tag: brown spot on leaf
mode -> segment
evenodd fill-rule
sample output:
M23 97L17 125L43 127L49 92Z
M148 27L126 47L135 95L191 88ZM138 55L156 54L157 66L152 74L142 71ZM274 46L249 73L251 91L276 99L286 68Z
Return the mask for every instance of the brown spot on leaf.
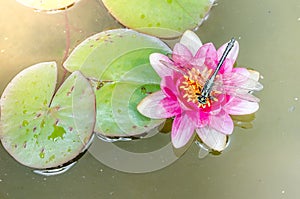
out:
M73 85L70 90L71 91L67 92L67 96L69 96L72 92L74 89L74 85Z
M146 92L147 92L145 87L143 87L145 86L141 87L141 90L142 94L146 94Z
M61 107L60 106L56 106L55 109L57 112Z
M104 83L100 81L101 82L98 82L96 89L98 90L105 85L104 84Z

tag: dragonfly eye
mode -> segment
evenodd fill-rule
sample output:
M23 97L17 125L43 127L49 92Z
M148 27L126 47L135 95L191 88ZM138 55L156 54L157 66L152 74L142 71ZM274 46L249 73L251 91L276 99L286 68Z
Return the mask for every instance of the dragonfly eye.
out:
M207 98L204 96L200 96L202 95L198 96L198 102L201 104L206 104L207 102Z

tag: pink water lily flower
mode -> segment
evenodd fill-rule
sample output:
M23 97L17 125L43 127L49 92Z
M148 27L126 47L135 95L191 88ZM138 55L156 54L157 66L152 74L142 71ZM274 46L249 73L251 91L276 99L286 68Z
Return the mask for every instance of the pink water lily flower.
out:
M195 131L204 143L212 149L219 151L223 151L226 145L227 136L233 132L234 125L230 115L240 115L249 114L257 111L259 107L258 103L259 99L250 94L255 90L261 90L262 86L258 81L258 73L242 68L232 68L235 62L238 54L239 47L237 41L225 60L219 72L212 90L206 104L198 103L198 97L206 81L210 76L216 67L226 47L226 44L217 50L212 43L202 44L199 38L191 31L186 31L180 42L175 45L171 59L162 54L156 53L150 55L150 62L152 66L161 78L161 90L154 93L146 97L138 106L139 112L148 117L157 119L174 117L171 135L172 143L175 148L179 148L185 145L191 138Z

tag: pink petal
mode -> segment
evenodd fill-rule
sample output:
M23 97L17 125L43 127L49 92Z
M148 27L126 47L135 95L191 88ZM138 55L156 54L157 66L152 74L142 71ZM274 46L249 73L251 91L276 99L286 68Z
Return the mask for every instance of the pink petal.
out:
M174 62L174 63L179 64L181 66L183 66L187 64L193 57L192 53L191 53L187 47L180 43L178 43L174 46L173 53L172 57Z
M231 71L238 55L239 47L238 43L236 40L233 47L227 56L224 62L220 71L220 73L232 72ZM218 61L220 60L228 44L226 43L218 49L217 53L217 57Z
M185 31L180 41L180 43L187 47L192 54L193 56L197 53L198 49L202 46L202 43L200 39L193 31L188 30L186 31Z
M236 60L238 55L239 49L239 45L237 41L235 41L233 48L232 48L227 57L227 58L232 60L232 61L234 64ZM218 57L218 61L220 59L225 50L227 46L227 43L223 45L218 49L217 53Z
M197 128L196 131L199 136L204 143L212 149L217 151L221 151L225 149L226 147L227 136L224 134L219 132L212 128L206 127L202 127L204 128Z
M212 57L213 59L217 59L216 49L215 48L213 44L211 43L207 43L203 45L202 45L197 52L195 56L197 58Z
M194 132L195 128L195 126L192 118L185 112L181 114L176 116L173 122L171 136L173 145L175 148L179 148L184 146L184 145L188 143L188 142L191 138Z
M176 80L174 80L172 76L168 76L164 77L161 81L161 85L160 83L161 88L167 96L173 98L175 100L177 97L177 93Z
M225 111L222 111L216 115L210 115L210 118L209 116L210 121L209 126L219 132L227 135L232 133L233 131L234 126L233 122L231 118Z
M155 119L168 118L172 117L176 115L180 114L180 107L177 101L175 101L168 99L162 91L158 91L156 92L151 94L142 100L137 107L138 111L143 115L147 117Z
M171 76L173 74L173 70L164 65L161 61L163 61L172 64L172 63L167 56L164 55L159 53L153 53L149 56L150 62L150 63L155 71L156 71L158 75L162 78L166 76Z
M215 48L213 44L211 43L207 43L202 46L201 47L197 52L195 56L195 58L200 59L205 59L205 65L209 67L210 68L215 68L218 60L217 59L217 53Z
M241 98L231 97L229 101L228 101L226 105L225 104L223 108L228 114L235 115L241 115L250 114L256 112L259 108L259 104L255 102L252 102L240 99Z
M232 71L232 73L236 73L245 77L249 77L250 75L249 71L245 68L233 68Z
M200 110L199 113L199 119L200 117L197 127L203 127L209 124L209 112L204 112Z
M225 59L225 61L224 61L220 70L219 73L223 74L226 73L231 73L231 72L233 69L234 62L230 59Z

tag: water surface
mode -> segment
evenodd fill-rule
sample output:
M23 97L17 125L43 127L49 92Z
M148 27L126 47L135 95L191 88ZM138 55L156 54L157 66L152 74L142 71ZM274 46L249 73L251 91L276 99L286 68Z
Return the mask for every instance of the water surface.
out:
M261 72L263 78L264 90L256 95L261 98L261 108L256 114L256 118L253 129L235 128L229 148L221 156L209 156L203 159L198 159L198 150L195 144L178 160L173 164L161 170L149 173L139 174L129 174L115 170L104 165L88 153L67 173L53 177L45 177L34 174L31 170L17 163L0 146L0 198L14 199L25 198L89 198L176 198L245 199L262 198L266 199L297 198L300 193L299 187L300 181L300 88L299 84L300 64L300 2L296 0L281 1L277 0L254 0L250 1L240 0L220 0L212 10L208 19L196 32L204 42L212 41L217 47L227 41L234 35L240 43L240 53L237 61L240 65L253 68ZM63 12L53 15L35 12L13 1L1 0L0 15L1 20L0 47L0 94L4 89L8 82L21 70L35 63L54 60L61 65L66 47L66 16ZM106 12L99 0L82 0L67 12L68 24L70 32L70 48L73 48L87 37L95 33L121 26ZM155 146L159 147L160 143L145 142L144 145L137 144L136 152L141 147L141 151L150 150ZM126 148L123 143L118 146Z

